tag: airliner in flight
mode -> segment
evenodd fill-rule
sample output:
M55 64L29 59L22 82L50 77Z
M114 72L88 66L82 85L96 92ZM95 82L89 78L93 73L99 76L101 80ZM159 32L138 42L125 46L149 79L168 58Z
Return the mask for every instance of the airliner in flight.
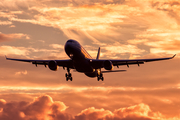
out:
M7 60L21 61L24 62L31 62L32 64L39 65L43 65L46 67L48 66L50 70L57 71L59 66L63 67L64 69L67 68L67 73L65 74L66 78L66 81L71 80L72 82L72 74L70 73L70 69L75 69L76 71L84 73L86 76L91 77L97 77L97 80L104 80L103 73L112 72L118 72L127 71L125 70L113 70L113 67L116 66L118 67L122 65L127 65L125 66L129 67L129 65L136 64L139 66L140 64L144 64L144 62L150 62L155 61L166 60L174 58L176 56L165 58L146 59L130 59L126 60L120 59L121 60L103 59L99 59L100 57L100 49L99 47L96 59L93 59L88 53L77 41L71 39L67 41L64 48L66 53L69 57L71 59L63 60L40 60L22 59L18 59L8 58L6 57ZM102 67L103 68L108 71L101 71Z

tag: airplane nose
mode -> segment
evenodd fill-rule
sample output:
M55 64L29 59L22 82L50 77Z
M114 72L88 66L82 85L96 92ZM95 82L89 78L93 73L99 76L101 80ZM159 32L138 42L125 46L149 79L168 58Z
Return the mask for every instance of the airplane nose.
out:
M65 50L68 55L69 53L70 55L71 51L73 51L73 45L71 44L72 43L66 42L65 46Z
M73 40L68 40L65 45L65 50L68 55L70 55L72 53L81 51L81 47L80 44L77 44L79 43Z
M66 42L65 47L65 49L68 49L72 47L72 44L68 42Z
M73 46L79 46L79 44L76 44L78 43L74 40L71 39L67 41L65 45L65 49L74 49L75 47Z

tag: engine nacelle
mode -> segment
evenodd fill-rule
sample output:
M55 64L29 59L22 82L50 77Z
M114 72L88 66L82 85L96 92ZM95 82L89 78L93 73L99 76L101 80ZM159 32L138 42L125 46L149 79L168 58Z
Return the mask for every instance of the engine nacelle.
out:
M57 71L58 69L57 62L53 60L51 60L50 62L49 60L48 66L50 70Z
M106 60L106 62L105 60L103 64L105 69L108 70L113 70L113 65L111 61L110 60Z

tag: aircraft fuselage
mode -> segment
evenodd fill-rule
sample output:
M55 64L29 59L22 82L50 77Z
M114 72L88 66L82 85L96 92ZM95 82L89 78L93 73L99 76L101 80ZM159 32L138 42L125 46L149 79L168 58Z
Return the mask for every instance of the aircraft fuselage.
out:
M84 74L90 77L96 77L97 75L97 70L94 69L90 64L90 59L92 59L92 58L88 53L77 41L73 40L68 40L65 45L65 51L68 56L73 60L74 69L75 69L79 72L81 72L86 73Z

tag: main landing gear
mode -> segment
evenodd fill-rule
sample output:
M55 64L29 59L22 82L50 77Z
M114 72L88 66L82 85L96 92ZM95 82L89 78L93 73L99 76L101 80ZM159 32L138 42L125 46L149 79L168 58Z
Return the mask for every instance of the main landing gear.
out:
M100 75L97 75L97 79L98 81L101 80L103 81L104 79L103 74L101 72Z
M67 82L68 80L72 81L72 74L70 72L69 68L67 68L67 72L69 72L65 74L66 80Z

